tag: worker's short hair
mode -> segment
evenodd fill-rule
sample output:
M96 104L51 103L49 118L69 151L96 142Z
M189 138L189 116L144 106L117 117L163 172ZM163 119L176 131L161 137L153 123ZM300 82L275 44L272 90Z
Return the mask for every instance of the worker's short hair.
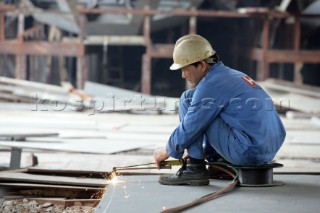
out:
M202 60L211 65L216 63L220 60L218 55L216 52L215 54L211 56L206 59ZM197 67L200 63L200 61L190 64L194 66Z

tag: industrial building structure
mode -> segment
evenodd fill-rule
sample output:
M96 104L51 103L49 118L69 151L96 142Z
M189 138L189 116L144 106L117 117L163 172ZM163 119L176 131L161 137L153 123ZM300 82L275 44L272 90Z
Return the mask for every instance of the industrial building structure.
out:
M81 89L86 80L113 85L150 94L172 95L178 96L185 87L185 83L180 78L180 73L169 71L168 67L172 61L171 57L175 40L184 34L197 33L207 37L226 64L249 74L259 81L272 77L293 81L298 85L303 83L319 85L318 71L320 62L319 27L319 1L292 1L288 0L278 1L207 1L199 0L187 1L181 0L177 1L159 0L155 1L141 0L99 0L95 1L83 0L79 1L53 0L6 0L0 6L1 26L0 43L1 76L11 77L55 84L68 80Z
M205 212L209 210L220 212L315 212L319 211L320 137L320 0L81 0L1 0L0 6L0 212L96 212L175 212L176 207L190 208L187 212ZM264 101L267 110L277 110L287 133L284 142L271 164L249 168L248 176L260 183L243 187L246 183L240 173L248 168L225 164L224 172L234 180L210 179L209 186L163 186L158 183L159 174L176 173L179 168L170 163L183 161L164 161L163 169L159 170L155 165L153 154L156 147L164 147L172 133L180 123L178 113L180 95L189 85L181 76L181 72L169 70L175 42L179 37L191 33L199 34L208 39L225 65L248 74L271 96ZM258 125L266 120L260 118ZM220 198L211 202L205 202L215 198ZM233 173L227 170L234 167ZM257 105L252 104L252 111Z

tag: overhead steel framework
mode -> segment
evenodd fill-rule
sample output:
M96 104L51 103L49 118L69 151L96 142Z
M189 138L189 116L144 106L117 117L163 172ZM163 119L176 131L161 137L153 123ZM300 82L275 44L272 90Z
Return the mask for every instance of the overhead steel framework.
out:
M320 14L310 15L297 14L293 15L286 12L275 11L264 8L248 8L241 11L243 12L228 11L198 10L194 8L190 10L176 10L166 11L151 9L147 6L143 9L102 9L79 7L77 11L78 22L80 30L77 38L64 39L63 41L52 42L42 41L25 41L24 36L41 31L41 27L36 27L26 30L24 28L25 12L23 9L23 2L18 8L13 5L0 5L0 54L14 54L16 58L16 64L15 77L19 79L26 79L26 55L40 55L71 56L77 58L77 87L82 88L84 83L87 78L88 73L85 61L85 44L92 43L102 38L86 38L84 30L85 26L85 21L84 16L88 14L105 14L109 13L118 14L135 14L144 15L143 28L143 36L106 36L105 35L104 39L122 44L138 44L146 47L146 52L142 58L141 85L141 91L146 94L151 94L151 85L152 67L151 69L152 58L171 58L173 50L174 44L157 44L153 43L150 35L151 23L151 16L158 14L164 14L176 16L189 16L189 33L197 33L197 17L232 18L248 18L259 19L263 21L262 34L262 48L254 47L249 52L249 58L258 62L257 75L257 80L263 80L269 78L269 67L271 63L291 63L295 64L295 76L294 81L298 84L302 82L300 75L300 68L303 63L320 63L320 50L300 50L300 37L301 33L300 20L302 17L307 18L319 18ZM275 19L289 18L287 17L294 17L295 22L294 27L294 40L293 49L282 50L274 49L270 49L269 41L270 33L270 22ZM5 38L4 25L4 16L9 14L18 16L18 33L16 38L8 40Z

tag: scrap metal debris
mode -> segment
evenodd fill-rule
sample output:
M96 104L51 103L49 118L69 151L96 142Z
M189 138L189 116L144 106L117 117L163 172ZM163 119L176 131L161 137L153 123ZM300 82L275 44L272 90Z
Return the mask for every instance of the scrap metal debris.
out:
M39 204L39 203L31 199L25 199L9 200L1 199L0 202L0 212L5 213L19 212L23 213L30 212L34 213L51 212L72 213L93 213L95 208L91 204L87 205L83 205L79 202L75 202L73 206L66 207L62 205L56 205L52 203L47 202L43 204Z

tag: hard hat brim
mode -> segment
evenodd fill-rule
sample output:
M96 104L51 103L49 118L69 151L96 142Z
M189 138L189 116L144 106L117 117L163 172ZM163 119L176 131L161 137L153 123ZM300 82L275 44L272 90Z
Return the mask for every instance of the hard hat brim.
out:
M174 63L170 66L170 70L177 70L182 68L184 66L180 64L176 64Z

